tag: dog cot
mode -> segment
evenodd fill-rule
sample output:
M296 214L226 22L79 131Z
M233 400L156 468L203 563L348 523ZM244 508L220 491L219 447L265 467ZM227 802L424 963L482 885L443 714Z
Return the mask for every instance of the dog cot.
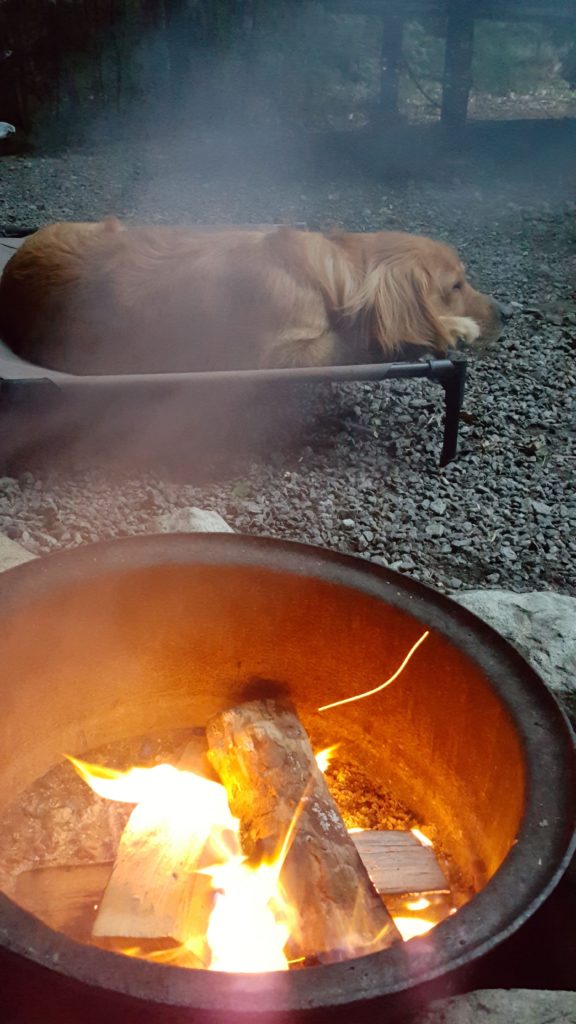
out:
M459 420L464 395L467 360L459 353L440 359L432 357L417 361L303 368L191 372L182 373L79 376L43 368L21 360L0 343L0 421L7 410L16 407L22 410L39 408L46 397L65 403L68 396L112 399L120 403L129 396L145 400L151 396L179 392L192 398L201 392L205 397L212 389L216 395L219 387L239 390L249 385L253 396L262 388L275 389L280 393L283 387L303 384L333 383L424 378L441 385L444 391L445 418L440 463L443 467L456 456ZM24 239L14 237L0 238L0 271ZM273 225L251 225L257 228L272 229ZM201 226L201 230L218 230L209 226ZM0 461L3 456L0 430Z

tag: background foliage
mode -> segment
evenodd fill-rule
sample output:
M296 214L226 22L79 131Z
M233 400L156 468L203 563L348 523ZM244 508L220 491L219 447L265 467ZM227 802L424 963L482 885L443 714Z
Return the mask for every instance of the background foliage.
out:
M0 0L0 116L40 139L44 133L76 138L105 123L107 131L154 130L155 118L193 126L218 123L295 123L313 128L352 127L374 120L379 91L382 20L375 16L332 13L320 3L297 0L11 0ZM477 22L473 85L476 96L512 97L523 94L545 95L548 89L569 97L568 86L560 76L571 60L571 35L538 25ZM437 117L444 49L442 25L431 20L407 24L401 85L401 111L410 118Z

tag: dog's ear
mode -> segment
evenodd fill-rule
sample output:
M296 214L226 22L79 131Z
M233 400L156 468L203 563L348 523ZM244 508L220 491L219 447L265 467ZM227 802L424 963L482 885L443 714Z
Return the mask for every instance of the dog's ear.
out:
M390 256L368 269L364 280L344 312L361 322L363 332L370 341L377 342L386 354L393 354L404 344L412 344L444 351L453 346L454 341L447 326L433 308L431 301L433 286L432 276L426 268L416 260L412 254L404 253Z

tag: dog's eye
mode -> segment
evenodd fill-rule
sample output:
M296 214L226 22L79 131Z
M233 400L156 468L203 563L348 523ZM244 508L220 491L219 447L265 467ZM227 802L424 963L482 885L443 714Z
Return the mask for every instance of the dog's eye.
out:
M462 281L457 281L453 286L453 290L460 290L464 287L464 282Z

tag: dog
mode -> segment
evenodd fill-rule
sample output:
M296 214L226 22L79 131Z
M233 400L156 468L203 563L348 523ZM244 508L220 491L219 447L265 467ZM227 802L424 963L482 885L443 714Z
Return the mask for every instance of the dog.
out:
M165 227L125 227L113 217L99 223L58 223L41 229L27 239L7 264L0 282L0 337L19 357L45 367L82 375L253 369L269 367L303 367L367 363L399 357L404 345L443 354L459 343L493 340L501 335L505 310L495 300L471 288L458 255L451 247L424 237L395 232L322 234L283 227L271 231L222 229L213 232Z

